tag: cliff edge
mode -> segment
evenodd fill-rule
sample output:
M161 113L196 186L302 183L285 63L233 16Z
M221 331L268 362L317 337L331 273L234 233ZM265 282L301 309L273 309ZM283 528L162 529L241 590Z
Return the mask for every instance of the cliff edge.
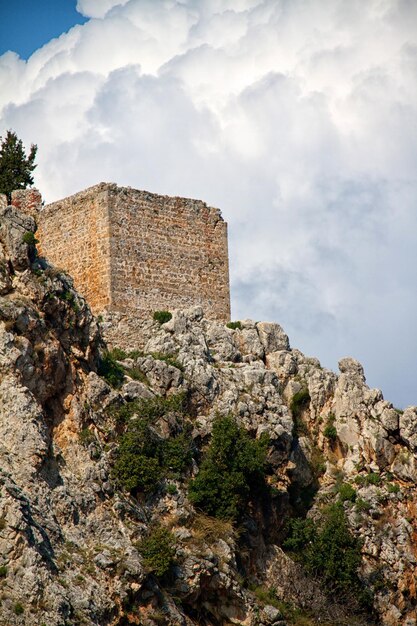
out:
M201 307L175 311L169 321L141 321L144 350L107 352L101 338L100 325L68 276L36 257L34 220L13 207L2 207L0 217L0 625L186 625L382 624L411 626L416 624L416 493L417 407L397 411L378 390L367 387L362 366L351 357L340 360L338 375L321 367L319 361L291 348L288 337L278 324L247 321L227 325L205 318Z

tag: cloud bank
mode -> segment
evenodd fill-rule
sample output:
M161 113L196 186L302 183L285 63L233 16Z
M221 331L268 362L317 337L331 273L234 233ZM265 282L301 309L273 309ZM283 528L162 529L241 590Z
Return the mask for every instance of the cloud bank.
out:
M233 317L276 320L284 326L294 346L320 358L324 365L335 368L338 358L350 354L363 362L370 384L383 388L385 396L400 405L417 404L416 262L417 240L417 4L410 0L241 0L78 0L77 9L90 20L38 49L26 63L10 52L0 57L0 132L13 127L26 143L40 144L36 182L48 202L103 180L162 193L198 197L220 208L229 222Z

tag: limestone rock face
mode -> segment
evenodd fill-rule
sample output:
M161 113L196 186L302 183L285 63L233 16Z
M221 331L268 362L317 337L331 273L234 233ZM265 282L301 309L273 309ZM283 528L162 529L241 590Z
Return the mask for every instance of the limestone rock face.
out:
M27 246L30 239L25 241L25 236L35 233L36 224L33 218L21 213L14 207L9 206L0 209L0 241L2 245L4 253L4 261L9 261L15 269L22 270L28 267L30 260L30 250L31 246Z
M42 206L42 198L40 192L34 188L26 188L28 189L13 190L11 196L11 204L22 213L30 215L36 219L39 217L39 212Z
M321 367L320 362L291 347L288 338L279 324L244 320L236 330L204 317L201 306L174 312L169 323L138 322L144 349L120 352L111 367L123 377L115 389L106 381L100 328L84 299L74 290L71 279L36 257L33 244L34 220L13 207L0 207L0 573L1 595L0 626L37 626L157 624L266 626L292 624L291 604L309 612L313 624L372 624L411 626L416 623L416 491L417 407L399 411L366 384L362 366L352 358L341 359L339 376ZM362 542L361 578L372 594L375 618L351 614L350 608L329 597L319 580L310 575L281 548L288 519L301 511L315 519L322 505L334 501L342 502L349 529ZM188 483L200 470L217 416L231 414L253 439L268 436L266 494L251 502L237 526L194 509L188 497ZM114 472L120 444L128 422L139 424L145 413L150 425L150 440L163 445L188 432L192 459L182 475L172 467L147 491L126 492ZM175 538L175 561L168 577L158 576L143 556L142 542L153 529L163 526ZM186 402L184 427L176 409L155 414L155 407L178 398ZM355 495L343 501L338 494L343 483L348 483Z
M399 418L399 431L401 437L407 445L413 452L417 452L417 407L409 407L403 412Z
M280 326L274 323L261 322L257 324L257 329L261 342L264 347L265 353L268 354L272 352L284 350L289 350L290 346L288 337Z

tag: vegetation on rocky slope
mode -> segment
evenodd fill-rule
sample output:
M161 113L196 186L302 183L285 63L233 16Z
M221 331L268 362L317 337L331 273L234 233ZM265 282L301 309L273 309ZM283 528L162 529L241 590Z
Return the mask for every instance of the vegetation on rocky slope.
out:
M358 575L361 563L361 543L349 529L344 509L340 501L326 506L321 510L318 519L306 518L294 518L290 520L288 527L288 535L283 544L284 548L288 550L296 556L311 575L319 577L322 581L329 593L334 594L343 602L352 604L358 608L362 605L366 607L369 603L370 597Z
M118 418L123 417L125 424L124 432L118 439L117 454L113 474L121 487L134 494L140 491L147 493L157 492L162 478L180 478L190 465L193 457L193 443L190 431L190 423L186 422L182 406L184 402L183 394L166 398L159 397L148 399L144 399L124 405L116 412ZM175 423L176 433L165 439L159 435L155 428L155 423L168 415Z
M243 321L230 327L205 319L200 308L173 312L171 320L144 322L141 345L132 346L132 352L106 351L97 325L84 299L74 290L70 278L33 255L34 220L8 207L0 213L0 501L0 624L38 626L157 624L192 626L358 624L411 625L416 618L415 575L417 409L412 407L399 414L378 390L368 389L360 364L352 359L341 360L339 376L321 368L319 362L290 348L287 336L278 325ZM118 380L109 379L106 354Z
M268 436L256 440L252 440L245 429L239 426L232 416L219 417L213 422L211 442L197 475L190 483L188 489L188 497L191 503L204 510L207 514L224 519L236 521L246 512L250 500L254 501L265 488L265 471Z

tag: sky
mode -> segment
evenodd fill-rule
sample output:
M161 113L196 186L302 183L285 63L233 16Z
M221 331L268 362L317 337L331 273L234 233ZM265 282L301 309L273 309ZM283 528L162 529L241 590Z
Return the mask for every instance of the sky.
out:
M88 19L76 10L76 0L0 0L0 54L10 50L17 52L22 59L26 59L40 47L53 38L59 37L62 33L78 23L85 23Z
M277 321L289 335L291 344L335 371L340 357L351 356L363 363L369 386L381 388L385 397L399 407L417 403L417 165L417 2L411 0L181 0L64 0L28 2L0 0L0 136L11 127L29 148L31 142L39 144L35 182L47 203L104 180L164 194L199 198L220 209L228 223L233 318ZM18 17L24 4L26 18Z

